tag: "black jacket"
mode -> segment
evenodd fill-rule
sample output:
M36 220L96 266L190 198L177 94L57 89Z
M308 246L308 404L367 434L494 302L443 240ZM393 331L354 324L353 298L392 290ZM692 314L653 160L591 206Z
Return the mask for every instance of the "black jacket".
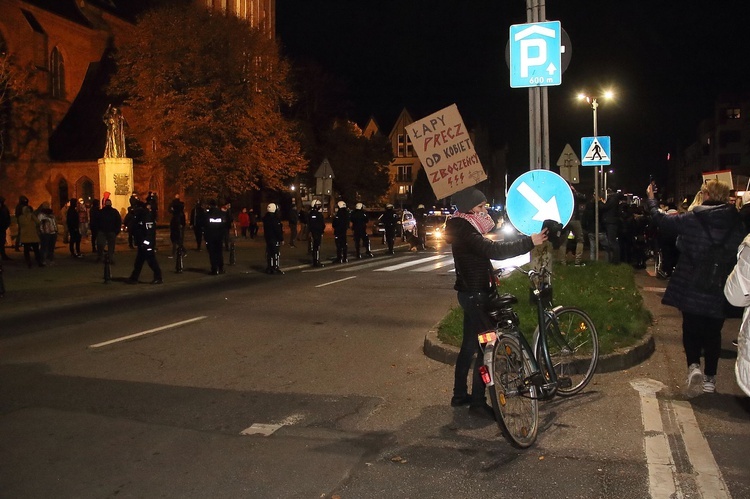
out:
M121 231L122 221L120 214L113 206L106 206L98 211L98 217L99 231L106 233L113 233L117 234Z
M311 209L308 218L308 227L310 233L316 235L320 235L324 233L325 227L325 222L323 214L317 209Z
M368 217L365 211L361 209L354 209L351 214L351 220L352 230L354 234L365 234L367 229Z
M335 215L332 223L334 234L339 236L346 235L348 229L350 224L350 220L349 211L347 208L339 208Z
M274 213L268 212L263 216L262 223L263 223L264 237L267 245L275 245L282 242L284 238L282 223L279 217Z
M521 255L532 250L534 246L531 237L527 236L510 242L493 241L484 237L469 221L458 217L453 217L446 222L446 241L451 244L456 274L456 282L454 287L457 291L490 292L492 280L492 265L490 260L499 260Z
M725 318L725 299L723 293L708 294L695 289L691 283L695 268L694 261L698 261L711 245L711 240L697 217L701 217L710 229L711 236L716 243L720 242L729 230L733 232L726 243L727 250L736 252L745 235L745 230L737 209L733 206L725 203L696 206L693 211L674 215L669 215L659 212L656 200L649 199L648 204L653 221L658 225L659 230L677 235L680 254L677 264L667 286L662 303L675 307L682 311L708 317Z

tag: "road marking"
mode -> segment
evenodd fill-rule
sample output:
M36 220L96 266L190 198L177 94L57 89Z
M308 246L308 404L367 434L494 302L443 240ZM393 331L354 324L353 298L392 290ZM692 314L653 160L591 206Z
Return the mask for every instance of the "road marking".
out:
M431 257L423 258L411 261L375 270L377 272L386 271L390 271L399 270L408 267L418 265L422 263L439 259L445 258L445 255L436 255Z
M179 326L198 321L205 319L208 316L200 316L194 318L170 324L156 328L126 336L95 344L89 346L89 348L97 348L109 345L115 343L132 339Z
M647 287L643 287L644 292L645 291L654 292L662 292L662 293L666 291L666 288L662 287L651 287L645 286Z
M381 259L377 259L371 262L345 266L345 267L334 269L338 272L351 272L384 264L385 263L392 263L404 260L411 259L411 255L406 256L391 258L387 262Z
M666 386L657 381L648 379L631 380L631 386L639 392L643 427L644 431L644 446L649 476L649 491L650 497L656 499L673 497L676 492L675 475L676 470L672 457L667 436L664 431L659 404L656 393Z
M444 259L440 261L421 267L415 269L411 269L411 271L418 272L427 272L441 268L454 263L453 259L451 255L445 255Z
M358 276L352 276L341 279L325 283L316 286L314 287L318 288L345 281L356 278Z
M635 379L629 384L639 392L644 433L644 446L649 474L649 492L651 497L656 499L678 497L684 497L675 462L679 450L670 445L670 439L664 429L662 413L656 393L665 387L661 382L649 379ZM699 490L701 497L705 499L731 499L730 495L721 473L708 444L699 427L691 406L687 401L664 400L664 411L674 414L679 432L675 437L681 439L688 459L693 469L691 476Z
M281 424L271 424L255 423L239 433L242 435L256 435L269 436L279 429L285 425Z

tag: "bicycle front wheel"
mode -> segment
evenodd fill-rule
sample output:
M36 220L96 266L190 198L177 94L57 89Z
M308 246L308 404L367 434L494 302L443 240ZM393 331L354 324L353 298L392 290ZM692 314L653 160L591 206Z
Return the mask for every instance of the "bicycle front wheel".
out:
M554 310L556 321L548 321L546 332L546 340L553 366L558 379L557 394L564 396L570 396L578 393L589 383L593 376L598 362L599 352L599 344L598 337L594 324L586 313L576 307L559 307ZM544 365L542 360L541 344L538 340L538 327L535 332L534 343L540 364Z
M532 373L529 359L522 349L520 342L511 335L500 335L494 346L493 353L493 373L494 385L490 387L490 395L498 424L505 438L514 446L520 448L527 448L535 441L538 429L538 409L537 390L528 380Z

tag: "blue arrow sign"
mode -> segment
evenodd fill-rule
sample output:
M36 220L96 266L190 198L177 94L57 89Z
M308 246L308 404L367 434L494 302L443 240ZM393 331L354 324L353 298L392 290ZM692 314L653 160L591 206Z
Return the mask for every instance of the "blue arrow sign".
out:
M512 184L508 192L506 201L508 217L515 228L520 232L526 235L531 235L540 231L544 220L551 219L566 225L571 219L574 208L574 199L572 191L567 183L560 175L548 170L539 169L527 172L518 177Z
M611 164L611 144L609 136L598 136L596 137L583 137L581 140L581 166L605 166Z
M517 88L544 86L561 85L562 69L561 56L562 48L561 25L559 21L522 24L510 26L510 87Z

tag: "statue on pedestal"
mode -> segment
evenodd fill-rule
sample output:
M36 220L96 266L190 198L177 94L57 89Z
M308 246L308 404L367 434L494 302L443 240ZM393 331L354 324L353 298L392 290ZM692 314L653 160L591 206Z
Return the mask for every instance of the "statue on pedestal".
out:
M109 104L107 110L102 118L107 127L107 136L104 154L103 158L126 158L125 146L124 125L125 120L120 109Z

